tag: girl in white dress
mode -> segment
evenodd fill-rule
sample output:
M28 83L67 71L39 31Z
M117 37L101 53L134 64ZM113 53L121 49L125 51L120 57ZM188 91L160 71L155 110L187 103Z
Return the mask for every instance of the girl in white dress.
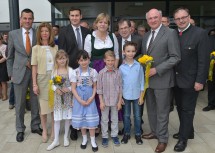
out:
M71 84L71 76L73 69L68 67L68 56L65 51L61 50L59 50L56 55L55 61L55 65L54 69L52 73L52 78L57 77L55 76L60 76L65 80L62 85L53 85L54 95L54 124L55 138L51 145L48 146L47 150L51 150L58 146L59 146L59 138L60 124L61 120L65 120L65 128L64 141L64 145L65 147L69 146L69 141L68 136L70 124L72 116L72 107L71 109L72 103Z

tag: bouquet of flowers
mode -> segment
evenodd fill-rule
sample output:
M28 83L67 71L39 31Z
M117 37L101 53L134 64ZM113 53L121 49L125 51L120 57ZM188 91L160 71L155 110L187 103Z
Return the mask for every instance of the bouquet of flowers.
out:
M210 55L210 62L209 73L208 80L213 81L213 72L215 61L215 51L213 51Z
M145 65L145 79L144 88L144 92L141 96L142 100L144 98L146 91L146 90L149 86L149 73L151 66L153 62L153 57L152 56L144 55L138 59L138 62L142 64L144 67Z
M61 76L57 75L58 76L53 77L51 81L50 79L50 84L52 84L56 86L57 88L61 90L65 81L67 80ZM61 95L61 102L64 106L64 102L63 95Z

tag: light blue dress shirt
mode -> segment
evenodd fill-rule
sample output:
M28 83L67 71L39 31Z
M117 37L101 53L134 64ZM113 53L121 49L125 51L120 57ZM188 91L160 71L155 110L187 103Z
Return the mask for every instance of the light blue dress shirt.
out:
M144 89L144 75L143 68L135 59L134 62L132 65L129 65L125 62L119 67L120 73L121 71L122 79L123 97L124 99L129 100L135 100L139 98L141 93Z

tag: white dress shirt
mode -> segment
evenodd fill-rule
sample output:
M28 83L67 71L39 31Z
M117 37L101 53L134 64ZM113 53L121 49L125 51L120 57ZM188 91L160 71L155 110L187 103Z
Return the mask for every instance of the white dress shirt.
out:
M152 35L152 31L155 31L154 36L153 42L154 41L162 25L162 23L157 29L153 30L151 30L151 32L147 41L147 48L148 50L149 43L151 39Z
M26 48L26 36L25 32L27 31L26 29L22 28L22 34L24 47ZM27 32L29 32L29 34L31 46L32 47L33 31L32 28Z

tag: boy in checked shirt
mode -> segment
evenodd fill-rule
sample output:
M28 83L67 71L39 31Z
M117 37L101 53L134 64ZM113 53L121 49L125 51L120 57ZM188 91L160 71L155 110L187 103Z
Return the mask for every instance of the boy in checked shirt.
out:
M104 56L104 61L106 64L105 68L102 69L99 73L97 83L97 94L99 95L100 103L100 107L102 115L101 119L102 139L102 146L104 147L108 147L108 128L109 116L109 112L111 112L110 116L111 120L111 135L114 145L120 145L120 143L118 137L118 112L121 108L122 94L122 84L121 75L118 69L114 68L115 58L114 52L112 51L107 51Z

